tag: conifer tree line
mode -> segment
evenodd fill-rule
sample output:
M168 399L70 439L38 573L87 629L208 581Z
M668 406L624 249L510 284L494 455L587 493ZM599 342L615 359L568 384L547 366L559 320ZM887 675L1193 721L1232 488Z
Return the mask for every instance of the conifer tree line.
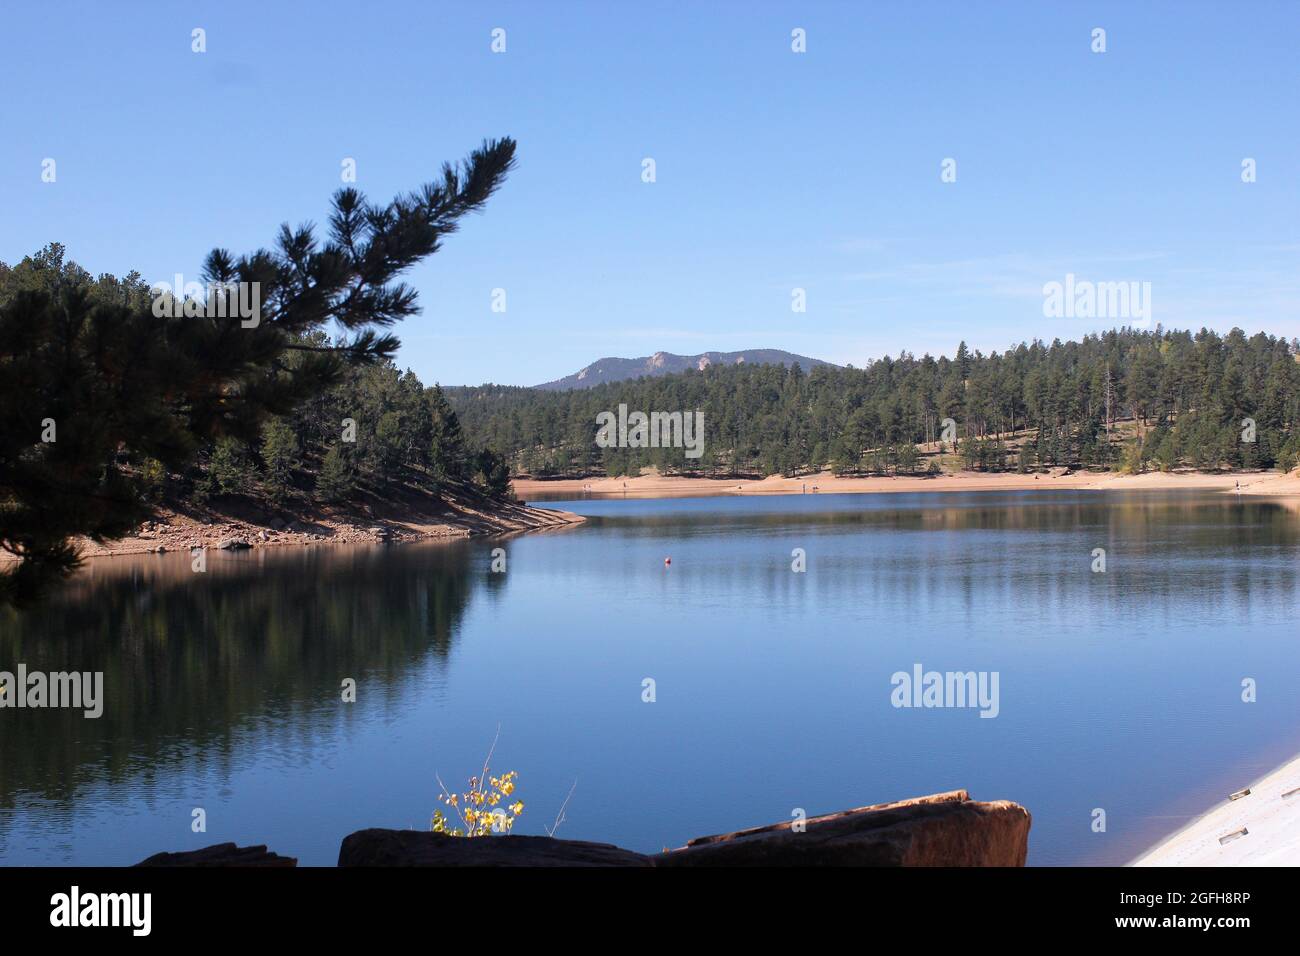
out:
M1300 454L1300 392L1299 343L1261 333L1166 330L1158 326L1152 330L1118 329L1072 341L1034 342L986 355L960 344L952 358L903 354L870 362L866 368L820 366L808 373L797 366L719 366L562 392L489 385L446 390L466 432L509 462L512 473L543 477L634 474L651 465L666 473L713 475L797 475L829 468L840 474L903 474L940 469L935 451L951 452L943 467L1027 471L1053 467L1148 470L1294 467ZM596 443L596 415L622 405L645 412L701 409L705 420L704 454L692 460L675 448L601 448ZM955 422L954 432L945 435L944 419Z
M493 496L509 494L505 464L489 450L470 447L439 385L425 386L412 371L401 372L386 354L356 363L341 363L331 379L296 397L281 414L266 408L254 430L227 432L198 444L185 467L172 471L155 457L123 455L118 461L148 499L203 506L221 495L243 495L279 507L293 498L325 504L344 504L360 492L382 497L404 485L436 494L447 482L468 483ZM64 261L65 249L56 242L12 268L0 262L0 301L8 301L19 288L60 288L62 294L84 293L90 306L125 302L132 309L146 308L153 299L149 288L136 272L121 280L107 274L94 278L74 262ZM333 340L320 330L293 337L280 361L286 374L294 375L317 356L352 349L352 343ZM81 430L75 418L64 424L64 441L76 445Z
M453 487L503 499L510 495L508 470L505 461L488 449L471 447L439 385L425 386L411 370L401 372L390 360L349 370L343 380L286 414L268 417L253 443L225 435L200 451L192 466L179 476L164 476L151 488L158 499L174 498L206 506L214 496L239 495L259 499L271 506L285 506L290 500L325 505L346 505L368 497L386 501L408 489L436 495Z

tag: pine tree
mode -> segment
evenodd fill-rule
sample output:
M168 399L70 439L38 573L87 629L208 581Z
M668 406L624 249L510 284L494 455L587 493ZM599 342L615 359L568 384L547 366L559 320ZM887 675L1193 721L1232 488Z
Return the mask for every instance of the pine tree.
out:
M208 470L217 493L225 495L242 494L250 490L252 466L241 442L231 436L223 436L217 442L208 466Z
M316 480L315 490L316 498L327 503L337 503L346 500L352 493L355 487L355 478L353 470L340 443L334 443L323 458Z
M386 481L395 475L403 461L402 449L403 445L401 419L396 411L387 411L381 415L375 428L367 444L366 465L371 474L381 481Z
M261 448L264 470L263 482L269 501L278 506L284 503L291 488L293 471L297 464L298 450L297 436L283 419L271 419L264 425Z
M432 428L430 445L431 463L437 477L462 478L465 470L466 456L464 439L458 417L452 409L439 385L435 384L426 394Z

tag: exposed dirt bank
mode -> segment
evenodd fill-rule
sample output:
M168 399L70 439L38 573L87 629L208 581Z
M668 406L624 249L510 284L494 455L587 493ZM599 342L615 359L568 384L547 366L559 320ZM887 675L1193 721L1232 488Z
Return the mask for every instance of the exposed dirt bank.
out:
M517 495L524 500L534 500L540 496L597 494L648 497L777 494L995 491L1061 489L1119 490L1202 490L1244 494L1276 496L1300 496L1300 473L1282 474L1275 471L1224 473L1178 472L1131 475L1058 469L1039 474L959 472L935 476L865 477L838 477L829 472L791 478L772 476L759 480L678 477L649 474L633 477L549 480L521 479L513 482Z
M269 510L242 499L216 501L209 509L183 511L163 505L131 536L100 544L84 538L79 542L83 558L126 554L184 552L197 547L238 549L328 543L368 543L460 538L478 534L498 534L556 528L580 523L586 519L568 512L493 500L459 491L440 497L413 492L393 501L372 501L346 509L303 507ZM5 552L0 552L0 568L17 559Z

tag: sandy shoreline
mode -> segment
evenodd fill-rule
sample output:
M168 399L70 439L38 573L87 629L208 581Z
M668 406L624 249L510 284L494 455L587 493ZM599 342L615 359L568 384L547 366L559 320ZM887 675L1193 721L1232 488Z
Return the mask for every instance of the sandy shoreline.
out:
M1050 473L1034 474L960 472L931 477L838 477L829 472L794 478L772 476L759 480L674 477L649 474L636 477L549 480L519 479L514 482L515 493L523 500L538 500L539 496L569 495L577 498L587 494L649 498L679 496L856 493L892 493L1039 490L1196 490L1236 493L1239 484L1242 494L1285 497L1300 496L1300 473L1283 474L1272 470L1239 473L1153 472L1140 475L1119 475L1101 472L1070 472L1056 468Z
M102 543L83 538L77 541L82 559L108 558L118 555L178 553L200 548L243 550L324 544L371 544L426 540L455 540L477 535L507 534L560 528L583 523L584 517L569 512L509 502L477 503L439 502L436 508L397 505L381 514L300 512L280 514L212 512L188 515L162 506L130 536ZM0 570L13 565L18 559L10 553L0 550Z
M1132 861L1130 866L1300 866L1300 755L1247 786L1250 793L1235 800L1226 799ZM1231 836L1245 829L1243 836ZM1224 844L1219 841L1226 837L1232 837Z

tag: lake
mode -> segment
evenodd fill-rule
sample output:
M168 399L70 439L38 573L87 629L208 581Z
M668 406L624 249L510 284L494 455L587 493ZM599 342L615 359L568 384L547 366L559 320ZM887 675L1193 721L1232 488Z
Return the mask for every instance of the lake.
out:
M441 779L454 790L479 770L499 727L493 771L518 770L519 833L543 833L572 791L558 835L654 852L696 836L960 787L977 799L1013 799L1031 810L1030 865L1123 863L1236 789L1300 752L1300 653L1296 653L1300 519L1294 504L1198 494L1083 492L830 495L557 501L591 520L571 529L499 539L371 547L327 546L209 553L207 573L191 572L188 554L94 559L43 608L23 614L0 610L0 670L104 671L105 711L96 721L69 710L0 709L0 864L118 864L220 842L266 845L307 865L334 865L343 836L368 826L428 828ZM970 707L894 707L893 674L933 670L997 675L997 717ZM1257 702L1242 702L1245 678L1257 681ZM493 548L505 549L505 573L492 572ZM194 809L204 810L207 832L191 832ZM344 680L356 680L356 702L342 701ZM792 571L793 550L803 549L807 571ZM1106 571L1094 572L1095 548L1105 549ZM1093 832L1094 810L1105 810L1105 832Z

